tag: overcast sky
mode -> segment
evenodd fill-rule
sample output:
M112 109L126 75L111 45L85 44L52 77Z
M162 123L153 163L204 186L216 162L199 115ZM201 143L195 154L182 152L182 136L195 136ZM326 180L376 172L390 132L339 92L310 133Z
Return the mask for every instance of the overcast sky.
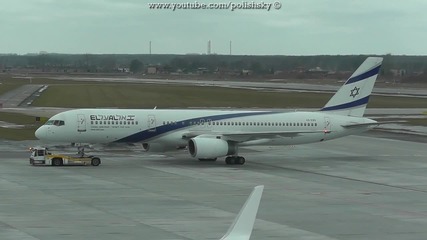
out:
M427 0L279 0L281 8L277 10L272 7L270 11L264 10L175 10L150 10L148 3L185 3L184 1L168 0L143 1L139 0L0 0L0 53L14 53L23 54L43 51L62 53L123 53L136 54L149 52L149 41L152 40L152 52L165 54L206 53L208 40L211 40L212 53L229 54L229 41L232 40L232 53L247 55L294 55L341 54L386 54L427 55ZM199 1L201 3L228 3L228 0ZM243 1L232 0L236 5ZM275 1L264 0L265 3L274 3ZM253 1L258 4L263 1Z

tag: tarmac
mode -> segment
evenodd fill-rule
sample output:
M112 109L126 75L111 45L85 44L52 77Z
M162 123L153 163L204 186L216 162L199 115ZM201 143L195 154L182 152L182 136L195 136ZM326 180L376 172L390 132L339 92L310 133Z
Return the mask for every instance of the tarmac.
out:
M124 147L108 148L97 146L85 152L101 156L103 162L99 167L86 166L56 167L30 166L28 160L28 147L42 144L37 141L12 142L2 141L0 145L0 239L42 239L46 240L61 239L219 239L226 231L255 185L266 185L251 239L323 240L338 239L346 240L365 239L387 240L416 239L425 239L427 235L427 150L424 143L398 140L387 138L378 138L371 134L367 136L351 136L337 140L312 144L282 147L257 147L242 149L241 153L248 160L244 166L227 166L221 158L216 162L200 162L192 158L185 151L172 155L161 155L142 152L140 147ZM55 152L76 152L70 148L56 148Z

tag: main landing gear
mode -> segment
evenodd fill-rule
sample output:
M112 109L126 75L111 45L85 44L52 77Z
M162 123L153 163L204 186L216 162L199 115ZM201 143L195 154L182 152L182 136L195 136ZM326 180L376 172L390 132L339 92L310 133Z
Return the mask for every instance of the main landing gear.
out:
M225 158L225 161L227 165L232 165L236 164L239 165L243 165L245 162L245 158L240 156L230 156ZM199 158L199 161L206 162L212 162L217 160L217 158Z
M225 158L225 161L227 165L235 165L233 164L243 165L245 162L245 158L240 156L230 156Z

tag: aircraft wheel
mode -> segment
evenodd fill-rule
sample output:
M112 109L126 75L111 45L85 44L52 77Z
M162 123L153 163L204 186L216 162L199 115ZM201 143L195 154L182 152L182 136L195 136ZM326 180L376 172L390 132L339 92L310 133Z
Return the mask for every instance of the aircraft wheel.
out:
M101 160L98 158L92 158L91 163L92 166L99 166L101 164Z
M243 165L245 163L245 159L244 157L236 156L229 156L231 157L226 157L225 162L227 163L225 164L232 165L236 164L240 165Z
M236 158L234 157L227 157L225 160L226 164L230 165L234 165L236 161Z
M62 166L63 164L63 162L61 158L56 158L52 159L52 165L55 166Z

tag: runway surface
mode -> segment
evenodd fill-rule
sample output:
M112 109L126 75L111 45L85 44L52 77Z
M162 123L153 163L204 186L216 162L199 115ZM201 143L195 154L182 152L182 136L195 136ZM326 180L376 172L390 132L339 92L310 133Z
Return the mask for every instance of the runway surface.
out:
M264 184L265 188L253 234L251 239L314 239L318 240L335 239L353 240L358 239L424 239L427 235L427 151L425 144L364 136L351 136L339 140L315 144L281 147L259 147L241 150L248 162L242 166L225 165L222 158L216 162L200 162L189 157L186 151L170 156L139 152L138 148L103 151L100 147L90 153L102 156L103 163L98 167L34 167L29 165L27 147L39 144L38 142L0 142L0 239L219 239L226 231L254 186Z
M17 107L21 105L27 106L31 105L32 101L31 102L32 99L28 101L26 101L29 97L36 94L43 86L44 85L32 84L27 84L29 85L24 85L8 92L4 94L0 95L0 104L1 102L3 108L12 108Z
M273 79L265 81L237 81L231 80L223 81L225 80L181 79L145 79L129 77L124 78L122 77L83 77L79 76L75 77L71 76L60 76L58 77L51 77L52 79L61 80L73 80L77 81L102 82L134 83L172 84L183 85L210 86L215 86L233 88L238 88L262 90L281 91L331 92L335 92L340 88L344 81L337 82L337 85L325 84L301 83L284 83L282 79ZM427 90L420 88L404 88L397 85L389 84L389 87L375 87L372 94L394 96L417 97L427 97Z

